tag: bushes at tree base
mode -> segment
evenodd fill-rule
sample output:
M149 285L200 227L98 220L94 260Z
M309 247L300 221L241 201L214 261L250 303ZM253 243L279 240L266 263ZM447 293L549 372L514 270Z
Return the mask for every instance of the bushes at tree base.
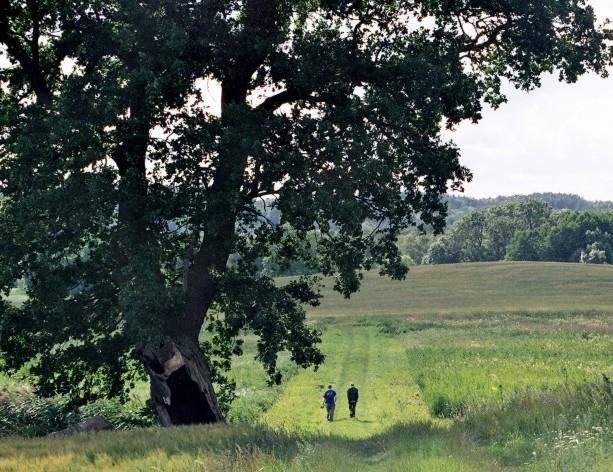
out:
M7 435L16 435L28 437L41 436L51 432L63 429L68 426L68 418L73 410L65 398L41 398L33 395L9 393L0 397L0 436Z
M0 436L19 436L30 437L43 436L52 432L60 430L93 416L103 416L113 425L114 429L123 430L135 427L146 427L158 424L157 419L149 405L142 402L134 401L123 404L116 400L101 400L76 408L70 402L67 397L42 398L28 393L14 393L0 393Z
M78 422L90 417L97 416L103 416L111 423L116 430L125 430L137 427L146 427L158 425L158 418L154 413L152 407L147 403L137 401L133 401L123 404L116 400L98 400L96 402L82 406L69 418L71 424Z

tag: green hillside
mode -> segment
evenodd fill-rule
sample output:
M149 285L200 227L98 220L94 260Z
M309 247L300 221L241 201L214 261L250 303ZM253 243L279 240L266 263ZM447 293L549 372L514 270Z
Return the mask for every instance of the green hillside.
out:
M479 263L415 268L405 281L395 282L372 273L366 274L361 292L348 301L330 291L332 280L327 280L323 304L309 312L310 319L321 331L326 362L317 370L289 368L287 355L280 360L287 377L282 386L268 387L262 367L254 360L255 337L247 338L246 355L236 360L232 373L239 394L228 415L231 425L141 429L61 439L2 438L0 442L0 470L15 471L113 470L126 471L358 471L554 471L613 470L613 366L610 353L613 342L613 267L575 264L537 263ZM326 422L320 396L329 382L340 392L334 423ZM360 388L357 418L349 418L344 389L352 381Z
M387 316L454 314L522 312L557 312L561 311L582 312L592 311L613 312L613 266L563 263L517 262L492 262L414 267L404 281L393 281L386 277L381 277L374 271L365 274L361 291L347 300L331 289L333 282L325 279L324 297L321 306L308 310L311 317L375 315Z

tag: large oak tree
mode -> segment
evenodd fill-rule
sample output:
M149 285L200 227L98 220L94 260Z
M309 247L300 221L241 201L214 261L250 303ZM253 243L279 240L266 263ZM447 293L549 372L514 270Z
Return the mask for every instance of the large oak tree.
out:
M4 370L27 366L40 395L67 393L80 402L103 396L122 396L142 371L149 373L153 402L163 424L221 421L223 417L212 383L240 350L240 335L249 330L259 336L258 355L273 381L278 381L277 353L286 349L300 366L318 365L324 358L317 349L318 333L305 323L303 304L317 302L316 281L306 276L280 287L258 270L258 262L273 251L280 260L305 259L314 270L336 277L335 288L347 296L359 288L361 270L377 267L383 274L401 279L405 274L395 243L398 232L417 223L441 230L447 210L440 197L470 178L454 145L441 139L441 128L467 120L478 121L483 103L502 104L501 83L505 80L526 90L538 86L541 73L554 72L570 83L589 70L604 74L608 57L606 33L597 29L593 9L580 0L0 0L0 154L0 286L6 294L20 277L27 281L28 300L20 307L3 302L0 313L0 357ZM281 212L281 225L265 217L271 208ZM199 338L204 326L211 332L204 342Z

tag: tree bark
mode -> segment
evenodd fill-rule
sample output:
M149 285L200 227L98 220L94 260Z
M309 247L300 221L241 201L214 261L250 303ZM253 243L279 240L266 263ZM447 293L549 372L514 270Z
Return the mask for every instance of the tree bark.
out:
M198 344L198 340L204 317L214 297L214 287L210 279L210 264L196 287L200 295L199 305L191 310L203 314L199 317L190 316L189 306L178 322L174 316L162 321L160 328L162 339L159 343L150 342L139 348L138 353L149 376L152 403L163 426L224 422L223 416L214 391L209 368ZM151 230L144 213L147 198L146 159L149 131L151 126L144 93L145 85L136 86L130 101L131 119L124 123L123 133L125 137L123 144L117 147L113 156L121 175L118 217L122 226L124 241L127 245L123 248L138 252L155 245L156 236ZM158 260L151 260L149 277L158 284L160 291L166 290L164 277ZM126 282L121 276L121 270L129 261L129 254L119 251L118 256L118 266L116 282L120 285ZM214 251L217 266L226 266L223 251Z
M139 350L140 356L149 374L151 387L151 400L163 426L224 422L224 418L219 406L212 384L210 373L207 363L197 344L188 338L177 338L165 337L160 344L149 343Z
M210 192L204 237L185 280L185 308L182 318L171 317L159 328L163 339L160 343L148 343L137 349L151 380L151 399L163 425L172 425L219 422L224 421L213 387L209 368L198 344L198 337L217 290L214 274L224 270L233 245L235 223L239 209L240 194L247 160L246 151L228 140L230 145L221 152ZM146 158L152 121L146 94L148 84L136 73L130 84L132 90L127 105L129 117L119 120L117 127L118 140L111 156L117 166L120 179L119 184L118 218L120 222L121 242L115 248L116 266L111 277L119 289L125 282L122 270L129 264L130 254L155 246L155 233L149 226L144 213L147 196ZM245 8L245 27L234 63L228 70L222 85L222 125L226 130L239 131L243 124L226 111L235 107L246 107L246 98L252 76L263 62L269 50L260 46L265 42L272 43L279 30L278 2L271 0L247 0ZM0 20L0 41L6 45L10 53L20 64L38 100L44 104L51 104L54 98L40 64L38 40L40 33L38 1L28 1L33 25L33 35L29 50ZM159 283L160 290L166 290L164 274L152 259L150 277ZM140 71L139 50L122 58L130 71Z
M226 139L227 146L220 151L215 173L208 197L203 239L186 277L185 298L185 310L182 318L162 328L167 337L158 345L149 344L141 350L141 357L151 379L151 398L163 425L171 425L220 422L224 421L213 387L208 365L198 345L198 339L208 311L216 295L218 289L214 274L224 271L234 243L236 220L239 212L241 193L248 156L245 148L232 141L231 137L241 132L244 127L242 114L252 112L246 101L252 76L264 60L267 53L256 48L247 48L237 56L236 65L227 70L227 76L221 85L221 123L230 138ZM269 0L248 0L246 8L246 33L241 42L245 44L256 44L253 35L270 42L278 30L276 2Z

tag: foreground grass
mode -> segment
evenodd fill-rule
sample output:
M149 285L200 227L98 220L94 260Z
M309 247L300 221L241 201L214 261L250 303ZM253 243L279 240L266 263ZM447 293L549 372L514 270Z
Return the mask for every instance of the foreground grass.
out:
M613 390L609 382L572 385L565 384L552 389L541 389L531 388L500 403L494 403L469 411L465 419L458 425L470 431L489 454L502 464L525 470L544 471L570 471L613 470Z
M259 425L206 426L164 429L155 428L136 430L130 432L87 435L67 439L31 440L7 439L0 444L0 470L16 471L27 470L123 470L128 471L153 470L176 471L207 470L340 471L369 470L392 471L457 471L496 470L495 462L480 452L464 433L454 429L453 421L432 419L406 364L406 349L402 338L385 333L379 325L346 323L329 325L325 332L323 348L330 360L318 372L304 371L296 374L287 384L277 402L260 416ZM320 407L322 386L330 382L338 386L339 398L335 423L327 423ZM351 379L362 388L357 420L349 419L343 390Z
M606 348L612 342L608 317L595 315L582 317L567 314L451 317L432 320L426 319L372 318L353 320L326 320L323 349L329 360L318 372L302 371L295 374L254 425L240 425L162 429L155 428L51 440L4 439L0 443L0 470L127 470L187 471L192 470L292 470L352 471L356 470L491 471L502 467L511 470L554 471L613 470L613 388L601 381L601 373L609 368ZM335 423L327 423L319 406L323 387L331 381L340 394ZM349 419L344 394L346 384L352 380L361 388L357 420ZM461 408L440 408L441 404L457 405Z
M0 443L0 471L83 471L87 470L140 471L162 470L167 471L311 471L352 471L365 469L379 471L457 471L496 470L497 466L466 450L462 437L447 429L439 429L430 424L415 424L408 426L398 426L383 434L360 440L316 435L286 434L246 425L185 427L164 429L154 428L124 432L83 435L71 439L7 440Z

